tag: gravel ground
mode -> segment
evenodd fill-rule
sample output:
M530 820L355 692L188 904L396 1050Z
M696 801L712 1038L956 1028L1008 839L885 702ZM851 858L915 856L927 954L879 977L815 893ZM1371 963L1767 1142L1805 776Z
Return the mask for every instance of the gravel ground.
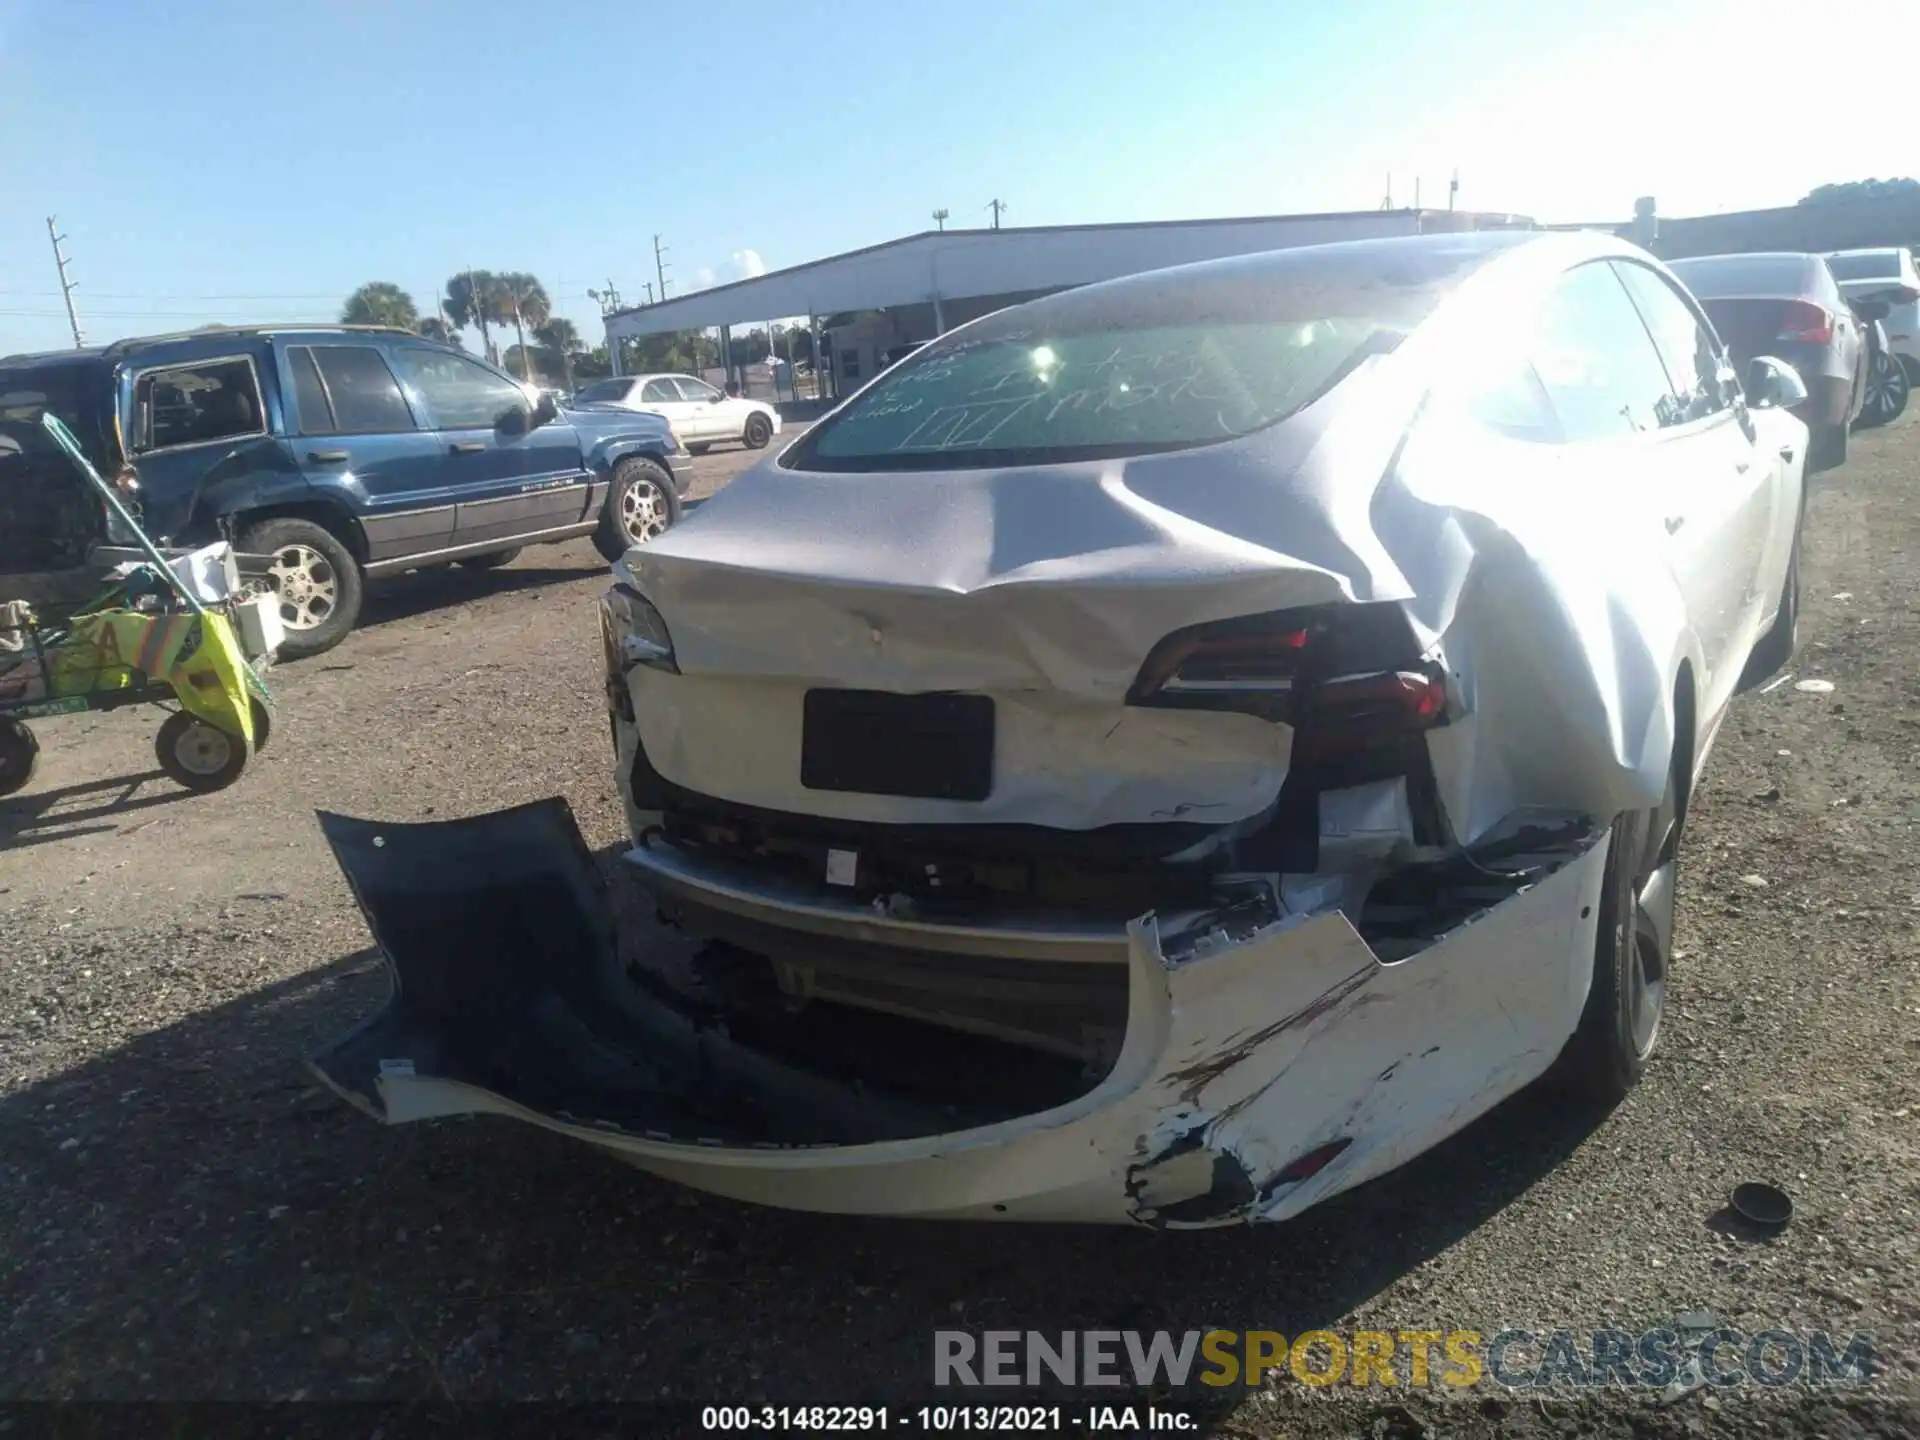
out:
M1850 465L1816 486L1808 518L1803 645L1794 673L1833 681L1824 698L1786 686L1735 705L1691 819L1670 1024L1659 1061L1629 1102L1597 1122L1526 1094L1403 1171L1278 1228L1197 1235L878 1223L759 1210L684 1192L528 1127L466 1119L385 1131L315 1088L299 1059L382 1004L387 985L311 815L315 808L402 819L466 814L564 792L592 844L611 855L623 836L609 771L592 607L605 571L586 545L530 550L505 571L411 575L378 591L367 626L332 654L276 673L283 714L273 745L233 790L189 799L153 771L151 711L46 722L43 776L0 812L0 1397L873 1401L925 1391L935 1328L1450 1328L1654 1326L1703 1307L1750 1332L1771 1325L1872 1331L1887 1370L1872 1391L1814 1402L1698 1393L1663 1409L1619 1390L1544 1404L1483 1386L1462 1401L1282 1390L1184 1397L1216 1433L1249 1435L1912 1434L1920 1320L1920 969L1916 965L1920 622L1910 578L1920 536L1920 421L1858 438ZM1768 1244L1736 1236L1715 1218L1732 1183L1752 1177L1780 1182L1798 1198L1796 1223ZM695 463L704 492L741 466L726 451ZM635 902L635 944L677 943L650 931Z

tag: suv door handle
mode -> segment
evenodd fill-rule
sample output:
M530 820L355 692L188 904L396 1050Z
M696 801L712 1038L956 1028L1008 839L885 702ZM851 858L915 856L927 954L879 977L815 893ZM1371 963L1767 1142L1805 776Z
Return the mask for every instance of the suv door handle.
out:
M310 462L318 464L340 464L349 462L351 457L349 452L345 450L326 450L322 451L310 451L307 456Z
M451 444L450 451L455 454L482 453L486 448L484 442L456 442Z

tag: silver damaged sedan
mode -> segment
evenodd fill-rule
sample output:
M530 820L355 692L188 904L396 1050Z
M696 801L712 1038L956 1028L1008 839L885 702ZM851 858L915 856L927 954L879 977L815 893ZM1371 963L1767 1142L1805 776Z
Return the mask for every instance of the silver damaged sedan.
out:
M755 1201L833 1212L1193 1226L1283 1218L1403 1163L1542 1076L1613 1100L1637 1081L1659 1041L1687 803L1729 704L1792 656L1807 432L1792 368L1764 355L1736 374L1703 310L1649 254L1604 236L1501 232L1322 245L1161 271L1057 294L960 327L905 360L616 569L599 616L613 746L634 842L620 869L696 947L623 930L563 801L424 826L320 817L392 968L390 1006L314 1061L332 1087L385 1122L481 1111L542 1124L684 1184Z

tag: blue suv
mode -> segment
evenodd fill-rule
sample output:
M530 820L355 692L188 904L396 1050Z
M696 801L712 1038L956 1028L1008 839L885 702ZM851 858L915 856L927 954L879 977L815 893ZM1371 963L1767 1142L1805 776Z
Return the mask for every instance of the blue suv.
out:
M105 537L69 532L104 521L95 507L57 504L50 488L76 479L41 460L37 475L24 474L38 452L20 435L48 408L65 420L109 479L133 467L144 528L162 544L189 545L225 537L243 554L266 557L288 632L282 656L314 655L339 643L358 621L367 577L446 562L481 568L504 564L524 546L589 535L610 561L663 531L679 518L685 452L665 419L647 413L570 410L546 395L536 398L498 367L406 331L359 327L260 327L125 340L101 349L0 359L0 473L12 462L21 485L0 484L0 570L51 571Z

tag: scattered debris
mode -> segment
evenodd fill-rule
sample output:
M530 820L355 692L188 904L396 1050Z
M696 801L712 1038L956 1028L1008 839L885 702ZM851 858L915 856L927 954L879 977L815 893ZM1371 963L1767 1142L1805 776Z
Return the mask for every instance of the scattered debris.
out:
M1842 602L1849 601L1853 598L1852 592L1848 591L1841 591L1831 595L1831 599Z
M1752 798L1763 803L1772 803L1777 802L1783 797L1780 787L1776 785L1764 791L1758 792Z
M1747 874L1740 877L1740 883L1751 888L1760 889L1769 887L1770 881L1757 874Z
M1779 688L1792 679L1792 673L1788 672L1781 675L1761 688L1760 694L1768 694Z
M1735 1187L1730 1197L1733 1209L1743 1219L1760 1229L1780 1230L1791 1220L1794 1207L1791 1199L1782 1189L1759 1182L1745 1182Z
M1797 682L1794 688L1801 693L1816 694L1831 694L1835 688L1834 684L1830 681L1815 678Z

